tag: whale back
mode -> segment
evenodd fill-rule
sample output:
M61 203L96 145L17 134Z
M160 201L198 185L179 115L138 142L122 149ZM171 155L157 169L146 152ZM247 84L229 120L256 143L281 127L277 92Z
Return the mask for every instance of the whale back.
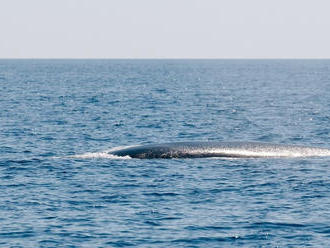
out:
M301 157L324 156L330 156L330 149L304 146L289 145L255 142L177 142L175 143L168 143L136 146L111 152L111 154L118 156L128 156L132 158L148 159L157 158L192 158L215 157L249 158L276 157Z

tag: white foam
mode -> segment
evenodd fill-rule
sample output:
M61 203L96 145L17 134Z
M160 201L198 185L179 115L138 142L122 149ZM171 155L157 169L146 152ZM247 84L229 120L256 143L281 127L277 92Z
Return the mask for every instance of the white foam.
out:
M118 150L128 148L133 146L119 146L121 147L117 147L102 151L98 152L89 152L81 154L71 155L69 156L65 156L65 158L70 158L87 159L99 158L110 159L131 159L131 157L129 156L118 156L111 154L110 153Z
M74 155L68 156L65 157L67 158L71 158L88 159L98 158L113 159L131 159L131 157L129 156L118 156L111 154L110 154L106 152L89 152L87 153Z

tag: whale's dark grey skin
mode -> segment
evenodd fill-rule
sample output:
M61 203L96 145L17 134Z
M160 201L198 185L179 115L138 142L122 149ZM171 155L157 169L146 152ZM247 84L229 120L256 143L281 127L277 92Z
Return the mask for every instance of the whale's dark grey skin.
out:
M114 151L110 152L110 154L122 157L124 156L128 156L132 158L146 159L163 158L195 158L216 157L239 158L270 158L293 157L309 157L330 156L330 149L304 146L288 145L267 143L255 142L178 142L176 143L169 143L146 145L137 146Z

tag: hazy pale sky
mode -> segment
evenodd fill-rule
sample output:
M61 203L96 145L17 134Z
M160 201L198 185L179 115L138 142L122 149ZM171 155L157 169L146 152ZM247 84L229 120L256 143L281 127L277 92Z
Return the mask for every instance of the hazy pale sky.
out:
M0 0L0 58L330 58L330 0Z

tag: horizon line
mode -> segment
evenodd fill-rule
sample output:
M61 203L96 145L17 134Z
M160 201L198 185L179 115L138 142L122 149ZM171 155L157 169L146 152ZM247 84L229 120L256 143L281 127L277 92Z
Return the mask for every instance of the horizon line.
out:
M253 57L249 58L243 57L233 57L235 58L227 57L220 58L198 57L165 57L161 58L153 57L138 58L130 57L91 57L55 57L13 57L15 58L7 57L9 58L3 57L5 58L0 58L0 60L56 60L329 60L330 58L330 57L319 57L321 58L315 57L268 57L263 58L261 57Z

